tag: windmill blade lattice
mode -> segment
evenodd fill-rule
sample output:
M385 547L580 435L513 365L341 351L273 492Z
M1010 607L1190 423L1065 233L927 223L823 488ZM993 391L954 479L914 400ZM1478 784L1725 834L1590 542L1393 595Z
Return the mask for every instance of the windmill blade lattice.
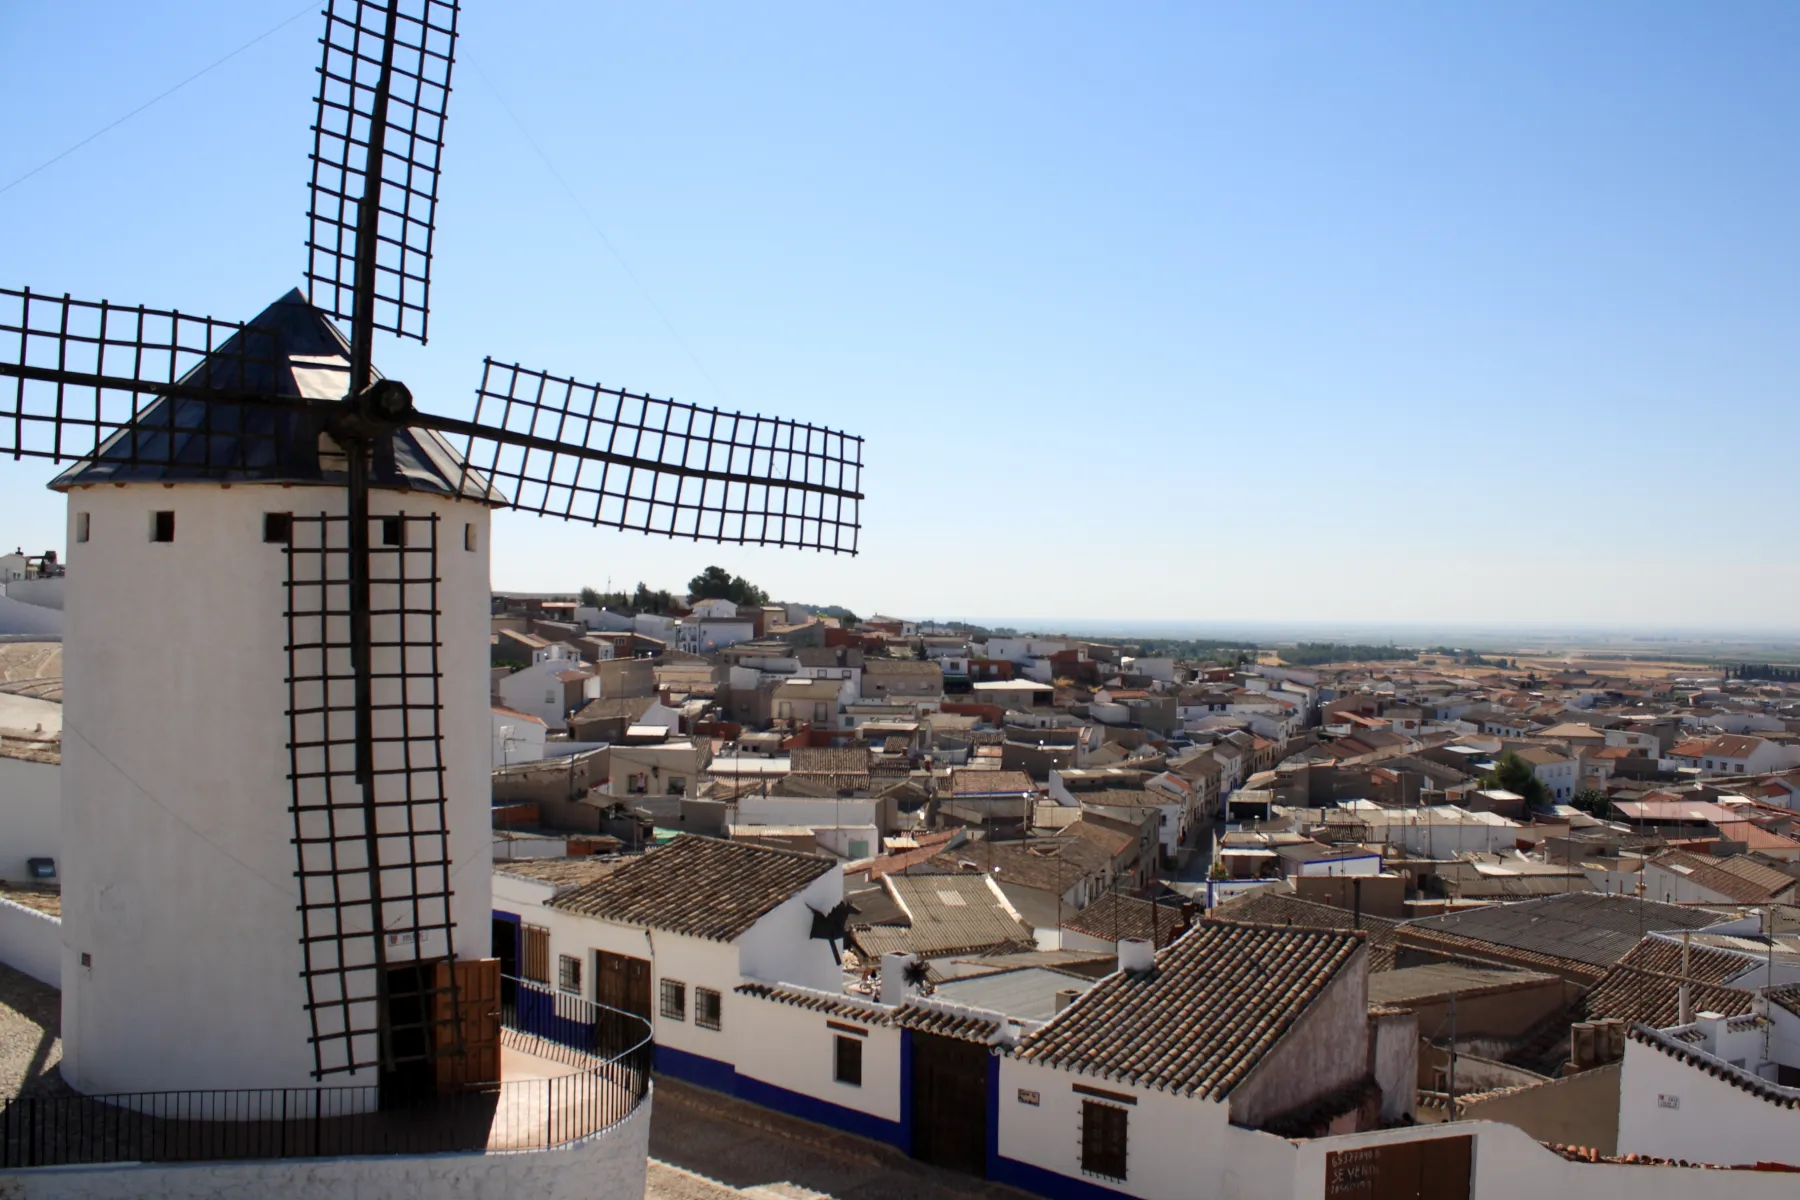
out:
M323 55L315 121L307 277L313 304L345 320L356 321L360 205L373 177L379 190L372 312L366 315L374 328L426 341L432 242L459 7L451 0L327 0Z
M857 553L862 438L798 421L734 413L589 384L487 359L473 422L465 424L425 416L422 423L447 434L468 436L465 461L516 509L614 528L700 541L794 547L852 554Z
M274 340L265 332L238 323L178 312L0 288L0 381L0 456L68 461L89 457L104 447L112 459L135 466L194 465L227 471L246 467L273 450L281 429L265 418L268 405L289 403L268 395L279 360Z

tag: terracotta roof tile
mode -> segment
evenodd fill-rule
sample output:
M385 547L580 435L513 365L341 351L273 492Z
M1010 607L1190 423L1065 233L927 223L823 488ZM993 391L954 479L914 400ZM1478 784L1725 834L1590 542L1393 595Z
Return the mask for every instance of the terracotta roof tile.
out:
M1354 962L1366 943L1362 933L1249 925L1209 919L1156 955L1152 970L1109 975L1044 1026L1022 1038L1015 1054L1022 1060L1091 1073L1128 1083L1223 1099L1247 1075L1323 990Z
M1156 915L1154 934L1157 946L1168 945L1182 932L1182 916L1179 904L1163 903L1153 906L1150 901L1108 892L1083 909L1063 920L1061 928L1114 942L1121 938L1140 938L1151 941L1153 934L1152 913Z
M1647 937L1599 980L1583 1000L1584 1011L1589 1019L1619 1018L1665 1028L1679 1021L1682 944L1665 938ZM1742 955L1704 946L1690 946L1688 963L1691 1011L1715 1011L1730 1017L1751 1011L1753 993L1726 985L1750 965Z
M829 858L683 834L666 846L650 851L606 877L557 897L550 906L564 911L720 941L732 941L773 909L837 866Z
M1402 922L1364 913L1360 917L1353 911L1302 899L1288 892L1270 887L1253 890L1216 906L1212 912L1215 917L1262 924L1348 930L1357 927L1367 934L1370 948L1370 971L1392 970L1395 954L1395 934Z

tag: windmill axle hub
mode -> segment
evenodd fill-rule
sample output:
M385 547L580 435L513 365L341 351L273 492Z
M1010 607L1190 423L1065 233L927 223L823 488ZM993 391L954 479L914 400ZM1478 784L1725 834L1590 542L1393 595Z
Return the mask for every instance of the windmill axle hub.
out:
M343 409L333 422L335 435L346 438L371 439L389 433L407 424L415 415L412 394L406 385L396 380L378 379L354 396L346 397Z

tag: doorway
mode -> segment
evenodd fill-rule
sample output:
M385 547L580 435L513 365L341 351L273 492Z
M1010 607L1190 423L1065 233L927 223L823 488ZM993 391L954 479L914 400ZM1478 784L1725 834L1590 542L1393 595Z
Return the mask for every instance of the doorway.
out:
M595 1001L605 1007L597 1016L595 1034L597 1052L608 1058L623 1053L644 1039L648 1032L647 1025L651 1020L651 962L645 959L595 950ZM623 1017L621 1012L643 1018L645 1025Z
M492 916L491 939L494 957L499 960L501 1006L504 1018L513 1024L517 1022L517 980L520 976L520 938L521 922L519 916L495 911Z
M916 1031L910 1031L912 1095L912 1156L933 1165L985 1177L989 1133L987 1100L990 1054L986 1045Z

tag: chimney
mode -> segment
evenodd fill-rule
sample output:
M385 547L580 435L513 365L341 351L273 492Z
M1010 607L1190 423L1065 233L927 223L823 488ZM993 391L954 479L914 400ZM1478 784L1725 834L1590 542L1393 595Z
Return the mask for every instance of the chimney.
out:
M1060 1013L1082 994L1077 989L1063 989L1055 993L1053 1013Z
M1153 966L1154 948L1148 939L1140 938L1123 938L1117 944L1117 957L1119 970L1139 973L1148 970Z
M1725 1031L1726 1019L1723 1015L1710 1011L1702 1011L1696 1015L1694 1023L1705 1039L1705 1049L1709 1054L1722 1055L1722 1042Z
M905 1002L912 990L904 978L907 968L916 961L912 954L893 952L884 954L881 959L879 1000L883 1005L898 1006Z
M1691 964L1689 931L1684 931L1681 958L1680 980L1678 991L1678 1024L1684 1026L1693 1023L1693 1015L1691 999L1690 972Z

